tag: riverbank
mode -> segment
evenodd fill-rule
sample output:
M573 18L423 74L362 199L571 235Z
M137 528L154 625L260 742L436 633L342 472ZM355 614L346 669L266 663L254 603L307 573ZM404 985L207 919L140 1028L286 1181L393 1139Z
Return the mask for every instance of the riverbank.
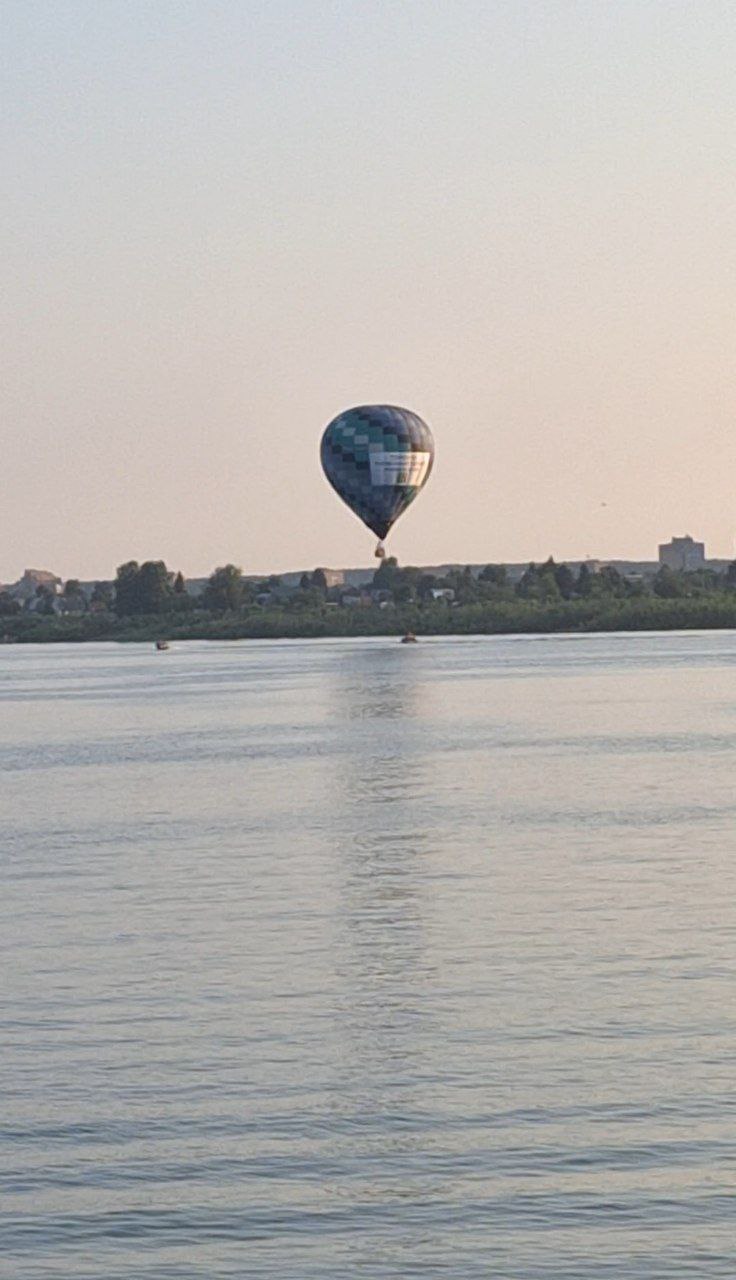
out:
M419 635L472 634L542 634L622 631L707 630L736 628L736 593L720 593L692 598L667 600L651 596L621 600L572 600L550 604L519 600L448 607L444 602L423 606L327 608L293 612L285 608L256 608L245 612L216 616L203 612L164 614L122 619L108 613L65 616L20 615L0 620L0 639L5 643L46 643L98 641L142 642L165 638L170 640L213 639L339 638L345 636L401 635L410 630Z

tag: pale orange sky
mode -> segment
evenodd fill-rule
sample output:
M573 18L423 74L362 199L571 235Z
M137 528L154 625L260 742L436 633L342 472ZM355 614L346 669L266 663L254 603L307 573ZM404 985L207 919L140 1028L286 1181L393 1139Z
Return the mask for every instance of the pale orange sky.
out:
M0 582L33 565L84 578L109 577L126 558L160 558L194 576L230 559L250 572L371 562L374 539L335 497L319 471L319 440L325 423L345 406L375 401L404 404L430 421L437 444L437 465L425 492L397 526L388 545L404 563L655 556L657 543L684 531L705 539L711 556L735 553L734 330L736 175L736 8L720 0L548 0L495 3L490 0L252 0L6 0L2 12L5 227L0 306L3 351Z

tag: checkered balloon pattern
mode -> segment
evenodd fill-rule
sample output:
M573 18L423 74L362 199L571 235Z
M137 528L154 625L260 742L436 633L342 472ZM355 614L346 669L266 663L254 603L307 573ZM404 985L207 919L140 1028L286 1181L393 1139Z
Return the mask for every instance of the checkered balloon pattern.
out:
M434 444L430 429L417 415L405 409L388 406L365 406L348 410L333 420L325 430L321 444L321 462L328 480L342 499L365 524L381 539L385 538L393 524L416 497L429 477L434 459Z

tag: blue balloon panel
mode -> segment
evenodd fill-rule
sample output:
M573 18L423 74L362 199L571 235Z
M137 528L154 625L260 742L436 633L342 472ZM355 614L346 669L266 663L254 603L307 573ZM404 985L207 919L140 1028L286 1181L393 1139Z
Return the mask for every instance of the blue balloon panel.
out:
M417 415L408 410L391 406L363 406L343 412L329 424L324 433L321 445L321 462L328 480L345 503L380 539L385 538L394 523L420 492L430 475L434 458L434 443L430 429Z

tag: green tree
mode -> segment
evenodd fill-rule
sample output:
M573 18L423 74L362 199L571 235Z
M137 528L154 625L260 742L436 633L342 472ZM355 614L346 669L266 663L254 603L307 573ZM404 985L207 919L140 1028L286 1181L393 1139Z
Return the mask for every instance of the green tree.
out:
M415 589L410 579L404 579L399 581L393 591L393 598L396 603L406 605L412 603L416 597Z
M396 557L391 556L381 561L373 576L373 586L379 589L393 592L400 580L401 574Z
M118 568L115 583L115 610L118 616L137 616L163 613L170 605L173 593L170 575L163 561L148 561L139 566L136 561L130 561Z
M101 581L95 583L90 600L91 605L98 610L103 609L112 609L115 601L115 590L112 583Z
M141 614L156 614L165 612L171 601L173 593L170 574L163 561L147 561L141 565L138 575L138 590Z
M595 586L597 594L621 597L626 594L626 586L625 581L615 566L605 565L595 577Z
M176 573L173 582L173 591L175 595L181 596L186 594L186 584L182 573L180 571Z
M55 596L53 591L46 585L42 584L37 587L34 598L34 612L42 615L49 616L54 614L54 602Z
M11 596L9 592L5 591L0 591L0 617L8 617L15 616L21 612L21 604Z
M478 585L469 566L465 565L455 576L453 584L457 603L468 604L474 603L477 599L479 594Z
M501 588L507 586L507 571L505 565L495 564L487 564L479 575L479 582L492 587Z
M551 557L541 566L531 563L521 578L517 588L517 594L524 599L550 603L561 598L555 575L557 566Z
M283 606L291 613L312 613L322 611L325 602L324 593L310 584L305 587L301 587L286 598Z
M116 572L114 587L114 608L117 615L123 617L132 616L139 612L138 603L137 585L139 566L138 561L132 560L119 566Z
M206 609L216 613L236 612L244 602L245 592L242 570L233 564L228 564L215 569L208 579L208 583L203 594L203 603Z
M69 608L81 613L86 612L87 606L87 599L83 591L79 580L75 579L70 579L65 583L62 594L66 603Z
M560 594L564 600L568 600L572 598L575 590L575 577L567 564L557 565L554 571L554 578Z
M530 598L535 594L538 582L539 574L539 569L535 563L532 561L524 572L517 585L516 594L522 598Z
M420 601L426 602L432 599L432 592L438 585L438 580L436 576L431 574L420 574L417 585L417 596Z
M575 586L575 594L582 598L586 598L591 595L593 588L593 582L594 576L591 572L587 564L583 563L580 566Z
M680 574L675 573L669 566L663 564L654 579L653 588L655 594L662 599L669 599L680 598L687 594L687 588Z

